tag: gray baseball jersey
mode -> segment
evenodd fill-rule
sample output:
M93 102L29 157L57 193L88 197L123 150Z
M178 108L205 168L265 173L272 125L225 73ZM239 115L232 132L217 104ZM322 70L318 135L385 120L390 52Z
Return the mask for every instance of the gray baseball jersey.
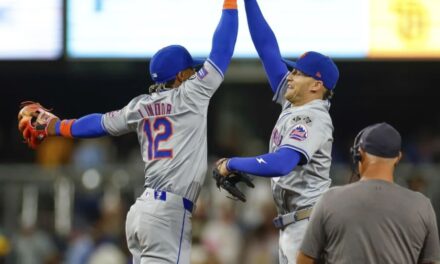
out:
M298 107L294 106L284 98L287 85L287 74L280 84L274 97L274 101L282 105L283 109L273 130L269 146L270 152L274 152L281 148L291 148L301 153L302 158L297 166L290 174L285 176L272 178L272 186L273 194L278 210L279 214L285 214L310 205L314 204L320 196L323 193L329 188L331 181L329 174L331 162L331 152L333 139L332 135L333 131L332 121L328 111L330 106L328 100L315 100Z
M440 245L435 213L429 200L420 193L414 192L392 183L381 180L362 180L355 183L340 187L331 188L314 207L310 222L301 247L303 253L316 259L323 253L327 263L416 263L432 263L440 260Z
M177 89L171 89L148 95L141 95L135 98L126 106L120 110L106 113L103 119L103 127L112 135L120 135L136 131L141 148L141 152L145 166L145 187L170 192L184 197L192 201L197 199L207 168L207 110L210 99L223 80L223 75L210 60L207 60L199 71Z

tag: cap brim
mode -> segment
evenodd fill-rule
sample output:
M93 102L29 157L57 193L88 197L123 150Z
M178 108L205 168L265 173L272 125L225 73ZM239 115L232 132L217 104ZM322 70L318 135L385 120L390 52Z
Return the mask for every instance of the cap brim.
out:
M296 62L284 59L281 60L289 67L292 68L296 68Z

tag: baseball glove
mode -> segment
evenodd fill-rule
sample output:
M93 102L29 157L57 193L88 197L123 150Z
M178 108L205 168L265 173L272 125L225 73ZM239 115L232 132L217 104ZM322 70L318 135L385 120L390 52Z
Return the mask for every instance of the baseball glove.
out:
M36 149L39 144L48 136L47 128L52 119L59 118L53 114L49 110L45 108L40 104L36 102L29 101L25 101L20 104L21 109L18 114L18 128L22 135L25 143L32 149Z
M233 197L228 197L235 200L239 200L246 203L246 198L244 194L240 191L236 185L240 182L244 182L247 186L253 188L255 187L252 181L251 177L244 173L238 172L233 172L226 176L222 176L217 166L213 171L213 177L216 182L216 184L219 189L223 189L227 191Z

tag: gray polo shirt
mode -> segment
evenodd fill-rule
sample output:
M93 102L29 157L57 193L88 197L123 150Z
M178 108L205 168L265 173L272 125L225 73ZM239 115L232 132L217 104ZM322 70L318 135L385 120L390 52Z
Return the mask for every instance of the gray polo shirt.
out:
M327 263L394 263L399 264L406 263L427 263L440 260L440 253L439 238L435 213L429 199L420 193L411 191L396 184L380 180L366 180L340 187L331 188L324 194L314 208L307 231L300 249L304 254L317 259L322 253Z

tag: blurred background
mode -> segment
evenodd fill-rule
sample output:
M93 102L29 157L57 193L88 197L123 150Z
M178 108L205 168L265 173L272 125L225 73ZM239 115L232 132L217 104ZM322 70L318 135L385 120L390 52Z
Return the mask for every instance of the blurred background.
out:
M195 57L205 57L209 54L212 35L220 17L222 1L178 0L39 0L0 0L0 263L62 263L71 264L130 263L131 259L125 243L124 225L126 212L143 189L143 167L136 135L85 140L50 138L35 152L26 147L17 131L16 117L20 102L27 100L37 101L50 108L61 118L77 118L90 113L102 113L123 108L133 97L146 92L151 80L148 74L149 58L161 47L172 44L183 44ZM334 125L333 161L331 175L334 185L346 184L351 173L349 149L357 132L371 123L386 121L398 129L403 137L403 162L397 169L396 183L422 193L430 198L438 215L440 211L440 113L438 109L438 93L440 78L440 3L436 0L259 0L260 6L278 38L283 55L293 60L306 50L315 50L334 57L341 74L330 109ZM240 11L240 31L233 60L224 82L211 101L208 118L208 146L210 171L214 161L221 157L258 155L267 152L271 131L281 109L271 101L272 93L249 36L242 2L238 0ZM230 200L214 186L208 173L193 218L193 240L192 263L200 264L235 263L277 263L278 231L272 227L272 219L276 214L272 198L269 179L255 178L256 188L246 193L249 201L245 204Z

